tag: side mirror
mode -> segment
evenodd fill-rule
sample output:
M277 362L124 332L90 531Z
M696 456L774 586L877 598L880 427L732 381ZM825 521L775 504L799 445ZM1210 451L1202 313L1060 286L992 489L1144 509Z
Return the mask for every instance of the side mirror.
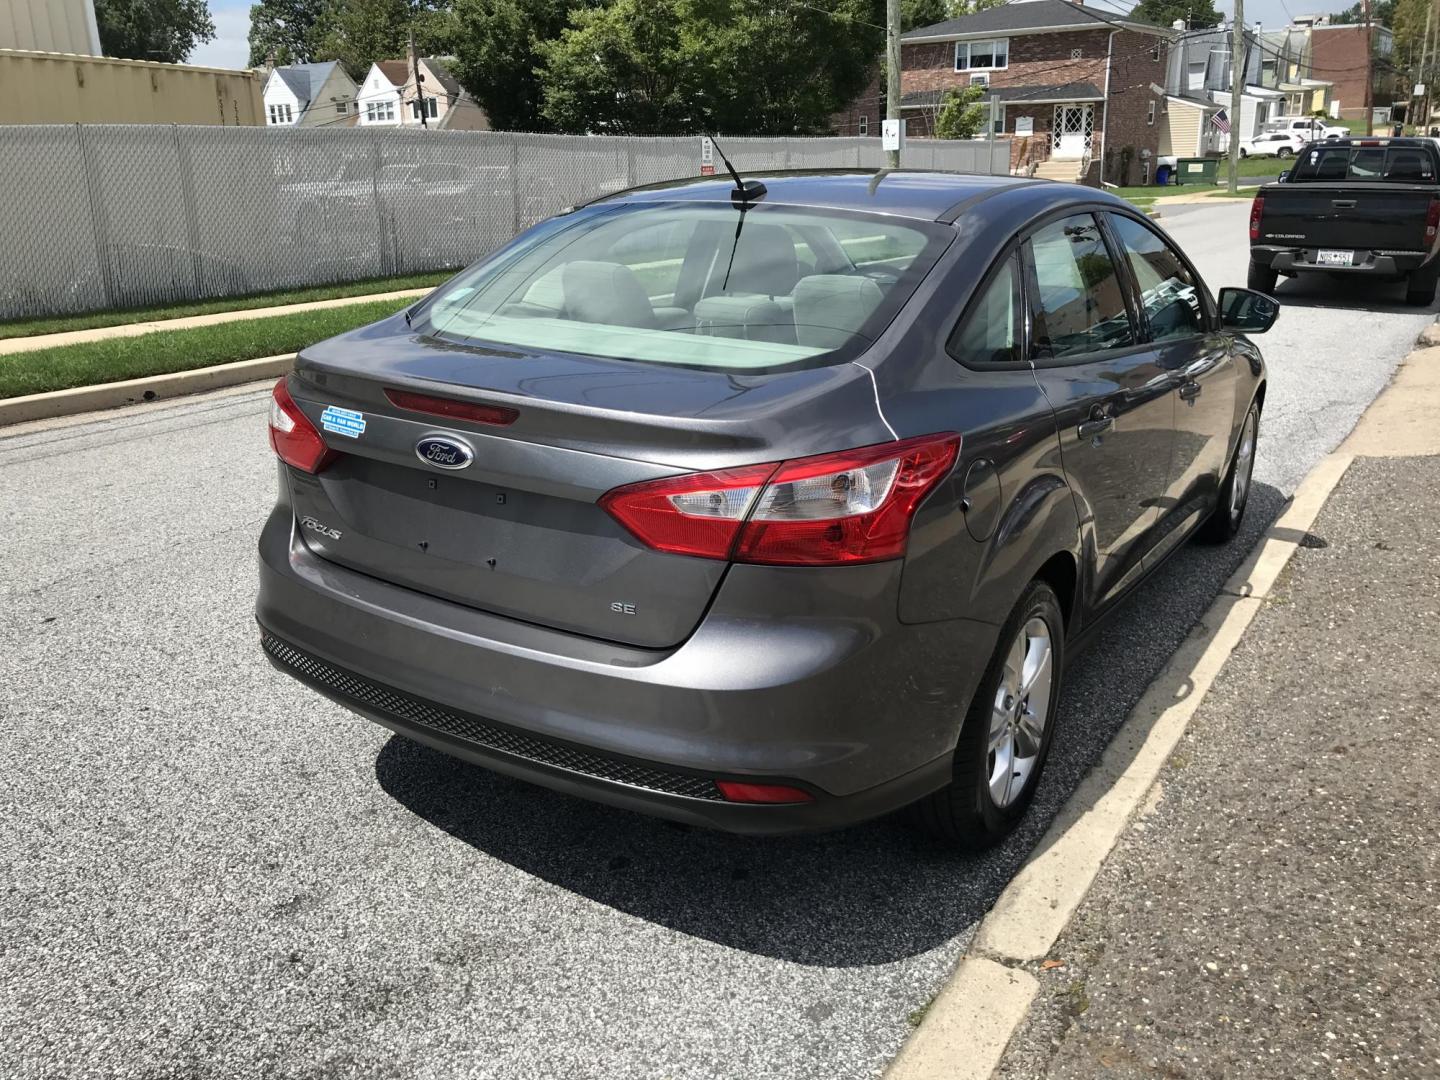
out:
M1290 175L1290 170L1283 170L1278 176L1276 182L1281 183L1287 182Z
M1278 301L1263 293L1245 288L1225 287L1220 290L1219 297L1220 320L1223 328L1258 334L1268 331L1276 321L1280 310Z

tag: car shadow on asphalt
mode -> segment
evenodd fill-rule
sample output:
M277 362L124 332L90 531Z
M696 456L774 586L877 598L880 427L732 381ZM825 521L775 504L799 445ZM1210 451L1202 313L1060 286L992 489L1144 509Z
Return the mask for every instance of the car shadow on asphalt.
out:
M376 757L376 776L383 790L419 817L479 851L565 890L648 922L725 946L799 964L842 967L889 963L929 951L969 931L1040 842L1051 819L1104 751L1113 733L1286 501L1278 489L1256 482L1241 537L1223 549L1188 543L1121 607L1068 672L1054 749L1028 818L1007 842L984 854L957 854L892 818L831 833L772 838L738 837L663 821L592 803L495 774L394 735Z
M1307 307L1355 310L1381 314L1422 315L1440 310L1440 301L1424 307L1407 304L1405 300L1405 286L1403 282L1387 282L1347 275L1306 274L1296 277L1281 279L1273 294L1286 307L1298 308Z

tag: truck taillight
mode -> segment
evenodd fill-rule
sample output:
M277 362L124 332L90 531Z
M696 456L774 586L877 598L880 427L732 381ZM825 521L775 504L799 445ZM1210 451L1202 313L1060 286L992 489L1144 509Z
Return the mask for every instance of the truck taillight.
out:
M671 477L616 488L602 497L599 505L644 544L659 551L747 563L802 566L854 564L897 558L905 553L911 521L922 500L953 468L962 442L959 434L943 433L836 453L715 472Z
M1260 238L1260 223L1264 207L1264 196L1258 196L1253 199L1249 223L1249 240L1254 241Z
M1425 244L1427 249L1433 245L1440 230L1440 198L1432 197L1427 211L1425 234Z
M273 389L269 420L269 435L272 448L283 461L307 473L318 473L335 455L325 444L319 432L295 403L286 386L286 379L282 376Z

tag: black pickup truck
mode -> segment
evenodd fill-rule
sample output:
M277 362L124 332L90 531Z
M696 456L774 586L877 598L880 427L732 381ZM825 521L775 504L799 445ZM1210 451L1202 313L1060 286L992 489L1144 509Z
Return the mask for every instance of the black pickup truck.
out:
M1279 275L1323 272L1339 275L1359 274L1407 282L1406 302L1425 306L1434 301L1440 269L1436 239L1440 223L1440 153L1434 140L1419 138L1356 138L1313 143L1301 150L1292 169L1277 182L1263 186L1253 202L1249 228L1250 243L1249 288L1272 293Z

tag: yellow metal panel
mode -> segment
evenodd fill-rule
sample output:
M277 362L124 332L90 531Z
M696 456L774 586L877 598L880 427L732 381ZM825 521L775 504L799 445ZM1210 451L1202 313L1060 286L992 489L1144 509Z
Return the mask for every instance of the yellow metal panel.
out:
M66 55L0 50L0 124L55 123L168 123L237 126L263 125L260 77L253 72Z
M69 53L87 55L98 53L98 41L92 37L91 0L0 0L0 48Z

